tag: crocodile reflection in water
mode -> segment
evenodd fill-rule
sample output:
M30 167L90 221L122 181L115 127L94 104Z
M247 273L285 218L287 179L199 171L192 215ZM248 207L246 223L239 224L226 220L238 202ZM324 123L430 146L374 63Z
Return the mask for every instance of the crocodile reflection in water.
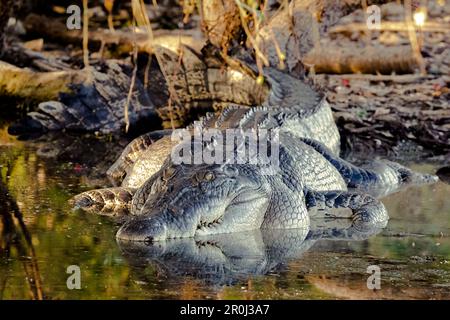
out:
M244 281L253 276L265 275L279 270L290 261L298 259L319 240L332 240L361 241L379 233L382 230L377 228L361 230L351 226L346 219L320 219L313 219L310 228L282 230L258 230L229 234L221 234L192 238L171 239L166 241L149 243L118 240L122 253L130 265L134 267L137 277L146 283L148 275L143 269L148 266L153 266L167 278L172 280L186 277L190 277L204 281L209 285L231 285L240 281Z

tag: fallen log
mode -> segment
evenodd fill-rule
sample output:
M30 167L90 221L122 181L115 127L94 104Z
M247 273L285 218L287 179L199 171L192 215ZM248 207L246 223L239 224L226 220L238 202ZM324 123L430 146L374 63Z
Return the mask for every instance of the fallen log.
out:
M41 101L57 99L61 93L68 93L72 92L71 87L84 82L87 78L86 73L82 71L75 71L37 72L27 68L19 68L6 62L0 61L0 96L12 96L37 101Z
M367 23L350 23L341 25L333 26L329 31L330 34L337 33L341 33L345 34L350 35L355 32L365 32L370 31L367 27ZM376 28L376 31L387 31L408 32L411 26L403 22L389 21L391 22L382 22L378 28ZM450 32L450 26L435 22L425 22L423 26L417 27L412 26L414 31L431 32Z
M208 66L205 61L209 59L190 47L180 45L176 40L154 48L161 57L160 63L164 66L164 75L156 59L151 59L151 64L144 68L137 58L137 75L134 86L132 86L133 65L129 62L122 62L110 59L92 64L92 68L80 71L87 74L87 79L63 82L64 86L58 86L45 96L39 94L40 82L23 83L24 80L19 81L24 88L9 91L10 95L32 97L43 102L38 105L36 111L30 112L24 120L10 127L10 133L20 134L26 131L49 131L53 130L98 131L104 133L119 132L127 123L125 115L127 111L130 116L129 122L132 126L140 120L150 120L150 124L147 128L157 129L161 126L170 127L178 127L190 122L197 114L221 108L231 102L243 105L256 105L261 103L266 95L266 86L260 85L249 75L221 65ZM32 72L27 69L21 69L5 63L23 79L32 78L37 74L45 80L60 72ZM0 79L0 88L9 86L9 77L14 76L9 74ZM144 80L148 66L151 77L147 87ZM126 104L130 85L132 89L130 103ZM173 85L173 94L169 92L169 85ZM60 71L64 75L71 72ZM141 62L147 64L147 59Z
M41 101L35 111L28 113L25 118L9 127L9 132L18 135L24 132L58 130L87 131L106 133L118 132L125 126L124 115L124 108L127 95L130 88L132 65L115 60L108 60L103 63L98 63L91 68L78 71L35 72L28 69L21 69L2 62L0 66L0 94L6 94ZM137 80L133 89L128 109L130 116L131 125L142 119L155 119L155 124L150 121L150 125L159 126L153 102L159 99L165 99L163 86L159 85L153 90L145 90L142 81Z
M417 66L417 63L410 46L400 46L392 47L376 46L360 47L350 46L341 47L322 45L317 46L306 55L303 61L307 65L314 68L315 73L333 73L337 74L352 73L382 74L401 73L412 73Z

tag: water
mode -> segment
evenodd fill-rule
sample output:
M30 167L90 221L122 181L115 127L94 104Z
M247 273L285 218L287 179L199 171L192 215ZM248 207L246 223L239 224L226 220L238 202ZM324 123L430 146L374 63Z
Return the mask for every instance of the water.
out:
M383 199L391 217L388 227L379 234L360 236L361 240L335 239L322 239L318 232L305 238L307 230L298 230L280 235L257 232L239 235L217 237L211 242L175 241L152 248L117 244L114 237L119 225L107 218L72 210L66 201L79 192L106 184L103 174L127 141L112 143L94 138L68 137L59 134L57 141L52 137L26 142L18 141L1 129L0 137L0 299L198 299L373 299L418 298L433 299L450 298L450 186L440 182L435 185L411 188ZM378 265L381 271L381 289L376 291L367 289L367 268L371 265ZM66 283L68 276L67 267L71 265L78 265L81 271L81 290L68 290ZM412 168L425 172L435 172L437 165L413 164ZM345 228L345 222L339 221L337 228Z

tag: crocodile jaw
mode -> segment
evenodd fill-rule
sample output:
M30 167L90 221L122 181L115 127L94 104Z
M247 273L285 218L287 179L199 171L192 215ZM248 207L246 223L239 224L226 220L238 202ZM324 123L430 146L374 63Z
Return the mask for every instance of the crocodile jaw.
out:
M247 189L230 199L216 199L207 204L204 203L200 206L193 205L192 207L182 208L176 212L173 210L158 210L155 208L152 212L134 217L125 223L117 232L116 237L118 240L152 242L178 238L185 238L197 236L253 230L259 228L263 221L269 202L269 198L268 194L260 189Z

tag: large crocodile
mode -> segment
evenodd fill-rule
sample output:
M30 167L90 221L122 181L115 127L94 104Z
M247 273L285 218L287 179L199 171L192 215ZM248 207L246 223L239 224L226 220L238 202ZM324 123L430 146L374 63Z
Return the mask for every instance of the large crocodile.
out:
M157 266L158 275L172 282L179 282L181 277L191 276L213 286L228 285L247 280L249 277L282 271L290 261L299 259L318 241L362 241L382 231L375 229L363 232L350 227L348 221L329 220L321 221L323 225L313 225L305 228L284 230L255 230L247 232L228 234L220 234L204 237L175 239L150 246L142 242L118 241L119 246L124 256L130 265L135 267L136 275L142 282L148 282L148 273L142 272L149 264Z
M131 142L117 161L109 170L109 175L123 184L119 187L88 191L75 197L74 202L77 207L111 214L128 209L131 214L117 233L117 238L138 241L151 241L260 229L283 229L306 227L309 223L311 209L340 208L350 208L351 214L336 209L331 214L351 218L356 229L384 228L389 217L384 206L376 197L393 191L404 185L415 183L429 183L438 180L435 176L416 173L396 163L388 161L373 161L360 168L338 157L339 135L329 106L324 97L303 82L273 69L266 69L265 74L270 90L261 106L253 107L229 106L219 115L211 114L202 119L197 125L203 128L214 128L222 131L231 128L237 128L243 131L255 129L279 130L279 170L272 174L267 174L265 165L248 163L198 164L174 163L171 151L175 144L165 132L144 135ZM196 141L182 142L195 150Z

